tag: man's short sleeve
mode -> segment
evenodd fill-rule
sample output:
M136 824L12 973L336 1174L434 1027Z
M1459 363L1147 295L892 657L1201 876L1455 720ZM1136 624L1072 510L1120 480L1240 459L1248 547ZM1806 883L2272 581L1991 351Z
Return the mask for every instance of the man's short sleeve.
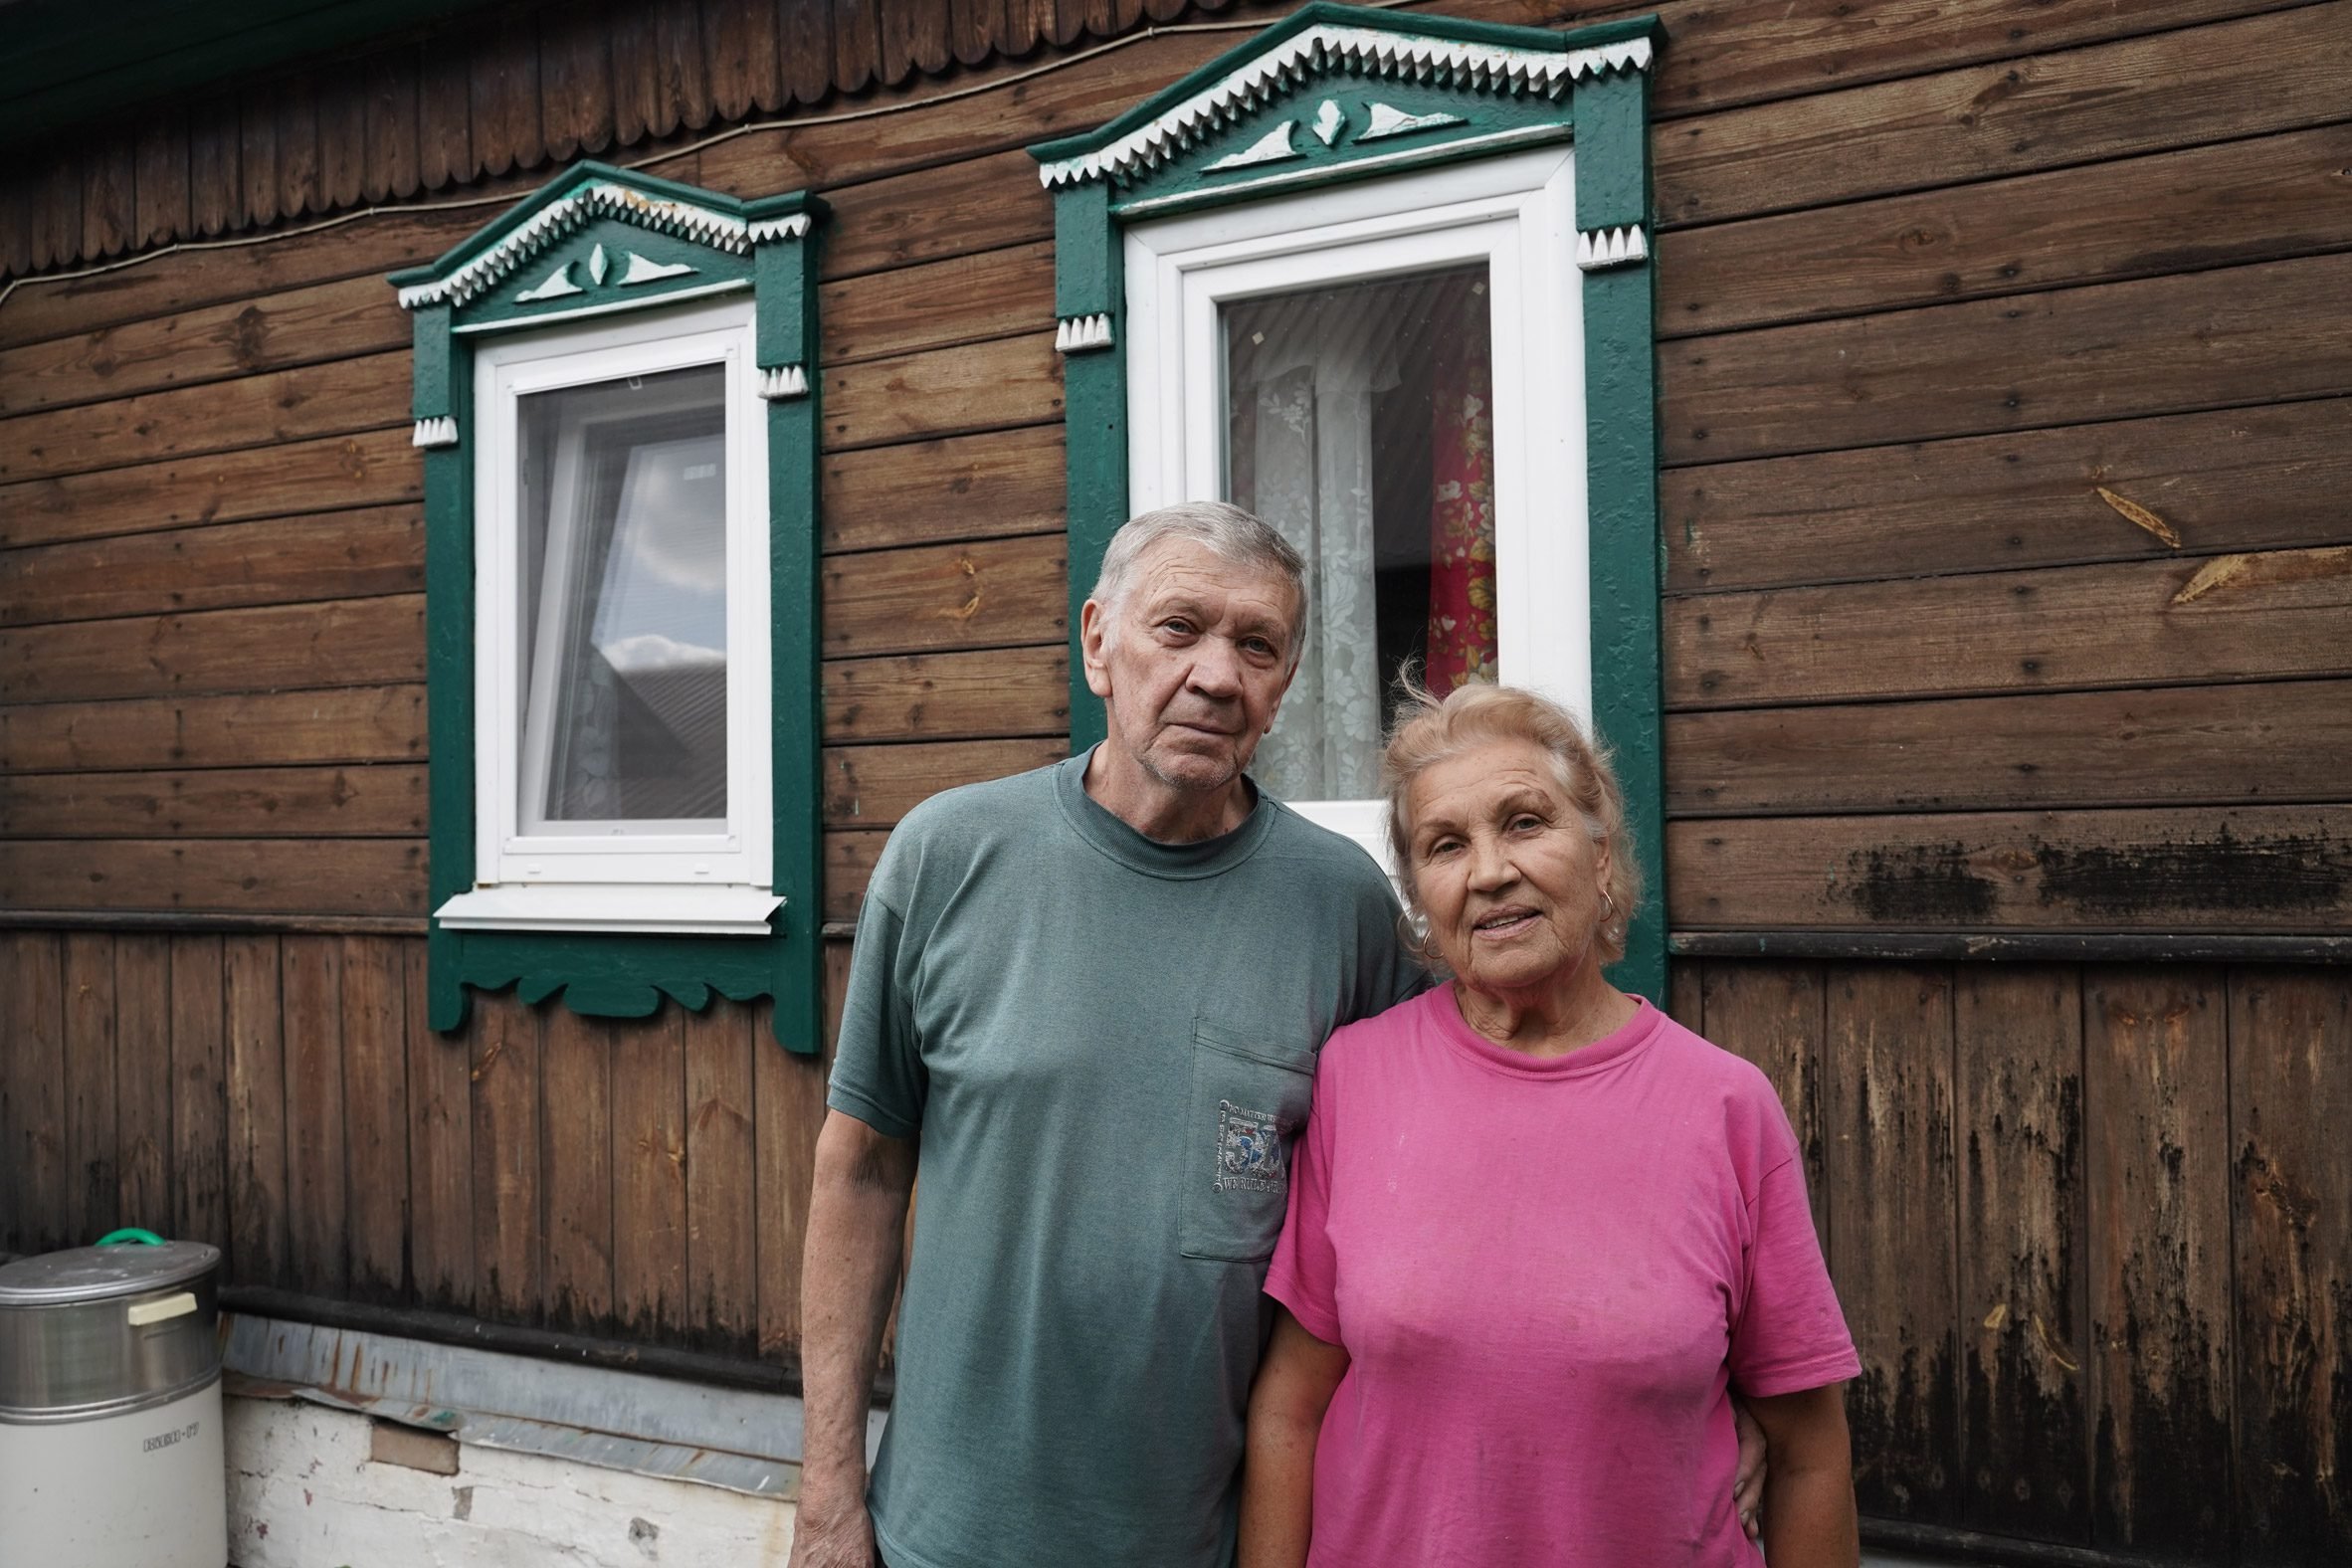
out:
M827 1104L893 1138L912 1139L918 1135L927 1093L927 1080L908 999L901 983L902 916L882 897L870 892L861 911Z

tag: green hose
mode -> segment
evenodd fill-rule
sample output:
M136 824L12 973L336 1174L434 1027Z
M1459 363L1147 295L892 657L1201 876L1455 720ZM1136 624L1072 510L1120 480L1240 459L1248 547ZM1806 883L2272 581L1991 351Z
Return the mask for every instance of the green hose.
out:
M125 1227L110 1232L100 1238L95 1245L103 1247L126 1244L153 1246L166 1245L165 1239L150 1231L134 1227Z

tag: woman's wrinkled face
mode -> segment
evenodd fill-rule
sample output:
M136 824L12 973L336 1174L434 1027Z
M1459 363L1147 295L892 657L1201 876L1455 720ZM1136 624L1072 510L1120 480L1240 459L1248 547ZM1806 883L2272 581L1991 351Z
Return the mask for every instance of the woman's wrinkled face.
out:
M1549 753L1532 741L1496 739L1426 768L1413 783L1406 803L1411 832L1409 864L1416 897L1430 924L1430 945L1463 983L1480 991L1517 991L1568 982L1595 953L1609 869L1607 853L1563 791Z

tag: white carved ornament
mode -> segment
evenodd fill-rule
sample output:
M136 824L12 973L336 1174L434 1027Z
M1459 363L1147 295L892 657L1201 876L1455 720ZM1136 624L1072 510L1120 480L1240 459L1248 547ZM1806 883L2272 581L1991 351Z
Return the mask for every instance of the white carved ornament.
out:
M1579 231L1577 248L1577 264L1581 271L1592 272L1644 263L1648 256L1645 234L1641 225Z
M809 386L805 366L795 363L779 367L759 369L757 391L761 398L770 401L782 401L808 396Z
M1114 341L1111 317L1106 312L1086 315L1061 318L1058 323L1056 349L1062 353L1067 354L1110 347Z
M412 446L421 449L434 449L456 446L459 439L458 425L454 417L436 417L415 421L412 433Z

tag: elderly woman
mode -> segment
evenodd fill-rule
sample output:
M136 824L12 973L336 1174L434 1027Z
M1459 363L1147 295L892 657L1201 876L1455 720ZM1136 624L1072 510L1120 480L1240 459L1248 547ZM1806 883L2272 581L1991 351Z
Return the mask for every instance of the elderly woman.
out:
M1812 1227L1794 1133L1765 1078L1604 979L1640 890L1615 777L1567 712L1528 691L1471 685L1440 700L1414 692L1394 729L1383 767L1392 839L1416 925L1447 984L1336 1033L1320 1056L1309 1122L1294 1155L1287 1221L1265 1287L1281 1305L1250 1406L1239 1568L1740 1565L1759 1561L1732 1502L1735 1391L1764 1429L1768 1455L1762 1546L1773 1568L1853 1568L1859 1554L1841 1382L1859 1368Z

